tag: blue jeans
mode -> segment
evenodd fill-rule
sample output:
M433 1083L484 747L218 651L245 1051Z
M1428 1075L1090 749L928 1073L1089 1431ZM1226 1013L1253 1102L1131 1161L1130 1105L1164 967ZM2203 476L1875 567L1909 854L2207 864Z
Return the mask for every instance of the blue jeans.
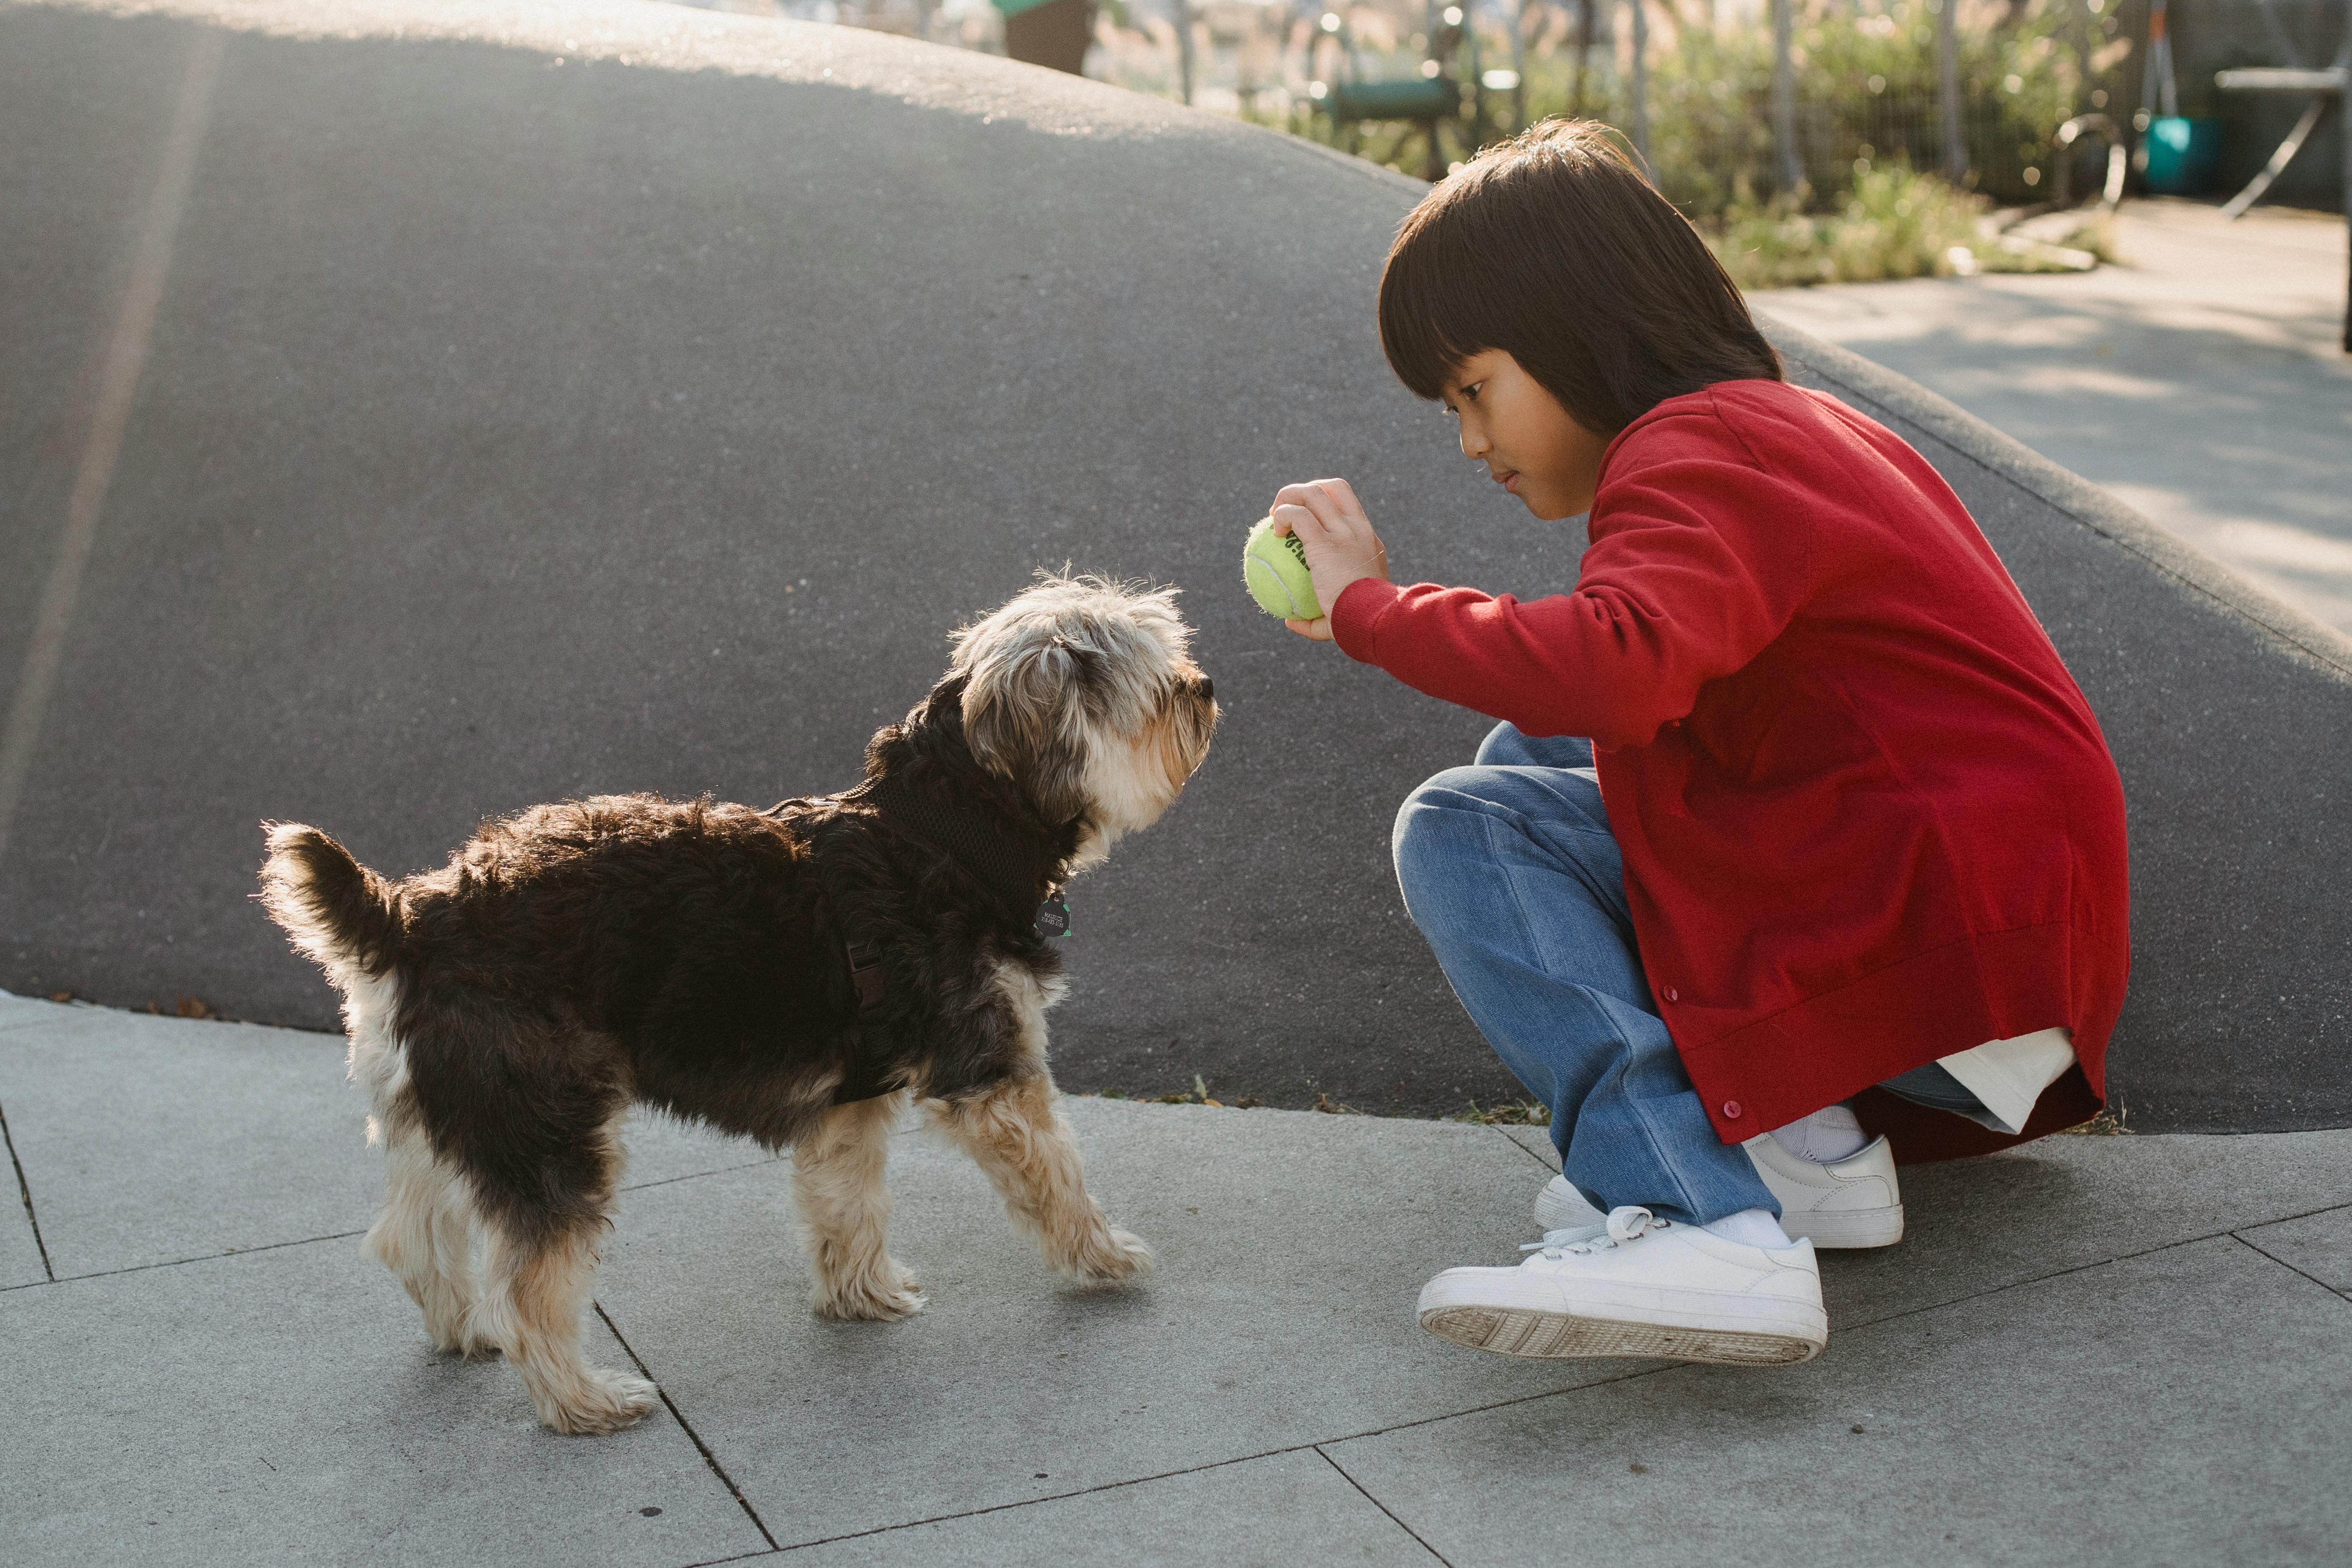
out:
M1392 847L1402 897L1463 1005L1487 1041L1531 1093L1548 1105L1566 1177L1601 1209L1636 1204L1675 1221L1702 1225L1752 1207L1777 1215L1780 1207L1742 1148L1718 1140L1655 1006L1638 955L1624 889L1622 857L1604 814L1587 741L1528 738L1504 722L1486 738L1472 766L1444 771L1412 792L1397 816Z

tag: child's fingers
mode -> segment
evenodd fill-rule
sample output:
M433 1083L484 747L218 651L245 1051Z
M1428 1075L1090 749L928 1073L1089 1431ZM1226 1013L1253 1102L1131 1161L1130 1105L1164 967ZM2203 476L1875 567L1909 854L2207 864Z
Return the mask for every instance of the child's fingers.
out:
M1319 540L1324 531L1318 519L1304 506L1296 504L1279 504L1272 511L1273 531L1277 534L1299 533L1303 542L1310 535Z
M1294 618L1286 619L1285 625L1291 632L1309 639L1328 642L1334 640L1328 616L1310 621L1305 621Z
M1333 478L1312 482L1315 488L1322 491L1339 513L1352 521L1369 523L1368 516L1353 492L1350 485L1343 479Z
M1273 504L1276 508L1290 505L1305 506L1318 491L1321 480L1284 485L1278 491Z
M1340 496L1346 496L1352 504L1352 494L1342 480L1319 480L1313 483L1288 488L1297 493L1291 503L1306 509L1332 536L1343 537L1355 527L1367 522L1349 504L1343 504Z
M1277 494L1274 507L1296 506L1308 510L1329 526L1339 527L1349 521L1368 521L1346 481L1339 479L1321 479L1286 486Z

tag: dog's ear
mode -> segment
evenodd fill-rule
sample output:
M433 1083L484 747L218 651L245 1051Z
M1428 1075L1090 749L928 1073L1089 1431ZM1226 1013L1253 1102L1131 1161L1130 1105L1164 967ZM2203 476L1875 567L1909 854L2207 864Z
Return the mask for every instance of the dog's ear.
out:
M967 668L961 710L968 745L980 764L1021 786L1047 822L1066 823L1084 816L1091 804L1084 788L1090 733L1087 692L1101 678L1103 655L1060 634L1046 637L1011 638L980 649Z

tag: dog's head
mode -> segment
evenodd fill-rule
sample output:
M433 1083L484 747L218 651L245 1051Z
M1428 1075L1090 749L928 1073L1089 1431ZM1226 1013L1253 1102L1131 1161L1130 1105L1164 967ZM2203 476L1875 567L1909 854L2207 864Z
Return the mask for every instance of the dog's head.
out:
M1209 679L1187 651L1192 633L1174 607L1175 589L1147 591L1096 577L1041 574L1040 581L995 612L957 632L950 678L962 677L961 717L968 744L980 765L1016 784L1048 822L1078 824L1081 836L1073 870L1100 860L1118 837L1150 825L1170 806L1206 754L1219 713Z

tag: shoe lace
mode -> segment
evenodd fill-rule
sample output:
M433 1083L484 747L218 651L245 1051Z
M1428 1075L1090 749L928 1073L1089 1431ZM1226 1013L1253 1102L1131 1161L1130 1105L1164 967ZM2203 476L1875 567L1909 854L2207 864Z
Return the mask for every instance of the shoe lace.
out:
M1521 1252L1539 1251L1548 1258L1557 1259L1568 1254L1584 1255L1600 1252L1628 1242L1649 1231L1671 1227L1673 1222L1657 1217L1649 1209L1636 1205L1623 1205L1610 1211L1604 1222L1549 1231L1541 1241L1521 1246Z

